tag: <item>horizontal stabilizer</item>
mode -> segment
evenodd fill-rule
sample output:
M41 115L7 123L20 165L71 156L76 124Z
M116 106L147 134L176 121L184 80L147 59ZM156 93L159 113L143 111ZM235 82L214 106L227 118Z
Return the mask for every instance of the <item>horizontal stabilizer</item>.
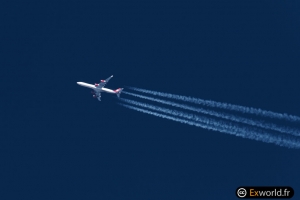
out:
M122 91L124 88L119 88L116 90L114 90L118 97L120 97L120 95Z

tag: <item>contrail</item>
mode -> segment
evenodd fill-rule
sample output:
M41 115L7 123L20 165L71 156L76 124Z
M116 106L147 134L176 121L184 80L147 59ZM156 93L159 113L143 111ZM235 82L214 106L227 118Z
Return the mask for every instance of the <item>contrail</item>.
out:
M255 108L236 105L225 103L218 102L209 100L205 100L196 98L173 94L154 91L139 88L133 87L128 87L129 89L140 92L159 96L163 97L170 98L187 102L189 102L206 106L225 109L234 111L238 111L243 113L254 114L260 116L273 118L278 119L282 119L287 120L293 122L300 122L300 117L286 114L286 113L283 114L270 111L263 110Z
M279 131L279 132L291 134L296 136L300 136L300 130L294 129L287 127L282 127L272 123L268 123L250 119L238 116L236 116L232 114L219 112L211 110L204 109L182 104L169 101L155 98L142 95L136 94L129 92L125 92L125 91L122 93L129 95L140 98L157 102L164 104L169 105L180 108L197 112L210 115L213 116L234 121L259 127L272 130Z
M229 123L227 124L218 122L218 121L205 118L206 117L201 117L181 112L182 111L177 111L166 109L160 107L154 106L147 104L140 104L140 106L146 107L150 109L166 113L166 114L170 114L178 117L175 117L155 112L122 103L118 103L127 108L129 108L141 112L178 122L195 126L210 130L218 131L223 133L227 133L233 135L254 140L261 141L268 143L273 143L277 145L286 147L291 148L300 148L300 143L295 139L289 139L288 137L284 137L272 135L264 131L258 130L254 131L250 129L246 128L237 127ZM178 118L181 117L187 118L189 120ZM123 100L124 101L128 102L131 100Z

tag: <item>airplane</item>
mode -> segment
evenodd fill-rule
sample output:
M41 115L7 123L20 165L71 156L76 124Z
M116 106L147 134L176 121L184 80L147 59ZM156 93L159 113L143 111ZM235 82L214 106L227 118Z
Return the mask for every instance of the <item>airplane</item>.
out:
M116 94L119 98L121 93L123 89L124 88L119 88L115 90L107 89L109 88L104 88L104 87L109 80L113 77L113 75L111 76L105 80L101 80L100 84L96 83L94 85L82 82L77 82L78 85L89 88L93 89L92 93L94 98L97 98L100 102L101 100L101 92L104 92Z

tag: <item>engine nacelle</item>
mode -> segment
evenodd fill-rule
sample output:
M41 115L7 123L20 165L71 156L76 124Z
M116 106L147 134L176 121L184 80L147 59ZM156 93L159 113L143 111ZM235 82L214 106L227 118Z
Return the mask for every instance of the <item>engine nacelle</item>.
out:
M99 86L99 84L95 83L95 86Z
M104 80L99 80L102 82L107 82Z
M96 98L96 95L93 95L93 98Z

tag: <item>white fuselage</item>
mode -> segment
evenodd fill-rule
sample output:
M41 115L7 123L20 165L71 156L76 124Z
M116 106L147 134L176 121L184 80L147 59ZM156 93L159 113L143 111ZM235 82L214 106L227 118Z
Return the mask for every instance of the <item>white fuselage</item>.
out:
M104 92L102 91L109 93L116 93L116 92L110 89L106 88L102 87L104 88L98 88L94 85L82 82L77 82L78 85L89 88L95 90L99 92Z

